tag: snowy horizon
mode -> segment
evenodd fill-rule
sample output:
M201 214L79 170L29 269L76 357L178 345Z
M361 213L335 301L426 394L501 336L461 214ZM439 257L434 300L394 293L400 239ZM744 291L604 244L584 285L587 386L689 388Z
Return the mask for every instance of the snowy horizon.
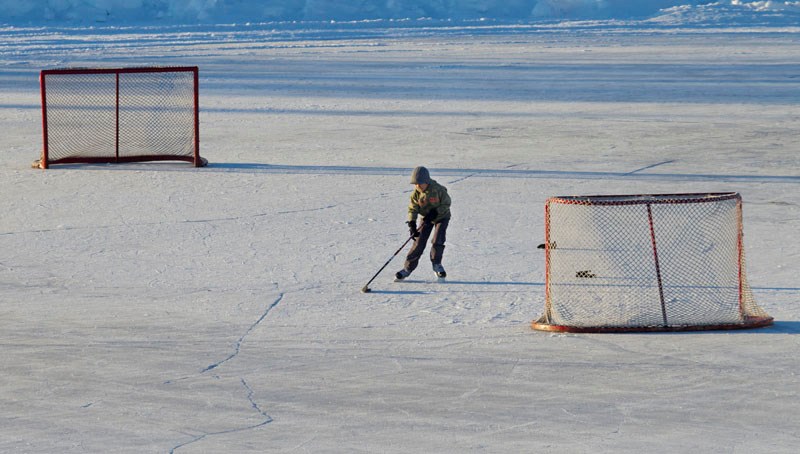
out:
M486 20L519 21L566 20L642 20L676 16L687 18L701 16L703 20L719 21L719 17L763 23L797 24L800 13L800 1L766 1L724 0L713 2L706 0L655 0L644 2L636 0L369 0L355 2L344 0L189 0L36 0L25 2L14 0L0 0L0 24L13 26L36 25L98 25L169 24L254 23L267 22L399 20L432 19L439 20Z

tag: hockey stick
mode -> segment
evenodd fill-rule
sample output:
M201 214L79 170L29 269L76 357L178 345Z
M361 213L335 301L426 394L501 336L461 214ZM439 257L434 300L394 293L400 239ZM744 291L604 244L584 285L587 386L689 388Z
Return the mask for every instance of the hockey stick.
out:
M388 265L392 260L395 256L399 254L402 249L413 239L416 237L410 236L403 244L387 261L375 274L364 286L361 290L362 293L367 293L371 291L371 290L368 286Z

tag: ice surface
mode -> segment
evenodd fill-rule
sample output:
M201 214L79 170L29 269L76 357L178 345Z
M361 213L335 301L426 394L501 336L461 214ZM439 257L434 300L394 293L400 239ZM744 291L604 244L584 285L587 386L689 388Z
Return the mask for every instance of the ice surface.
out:
M0 452L50 453L333 452L743 452L794 453L800 440L798 337L800 323L798 169L800 47L795 26L695 26L613 22L389 27L385 24L104 28L7 28L0 30L0 336ZM666 334L564 335L533 332L528 325L543 308L543 206L547 197L558 195L738 191L743 195L748 276L759 304L777 320L773 327L752 331ZM133 66L197 64L201 69L201 152L212 164L199 170L182 163L58 166L46 171L30 169L41 143L38 70L59 66ZM401 285L391 282L399 258L362 294L360 288L404 240L409 171L425 164L454 198L445 262L450 278L441 285L425 265Z

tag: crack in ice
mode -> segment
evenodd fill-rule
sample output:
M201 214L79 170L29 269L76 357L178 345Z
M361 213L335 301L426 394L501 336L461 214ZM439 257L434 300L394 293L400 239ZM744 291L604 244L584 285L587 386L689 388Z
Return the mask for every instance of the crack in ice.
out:
M177 450L188 445L201 441L210 436L230 434L251 430L264 426L273 422L273 418L260 408L253 398L254 392L244 378L240 379L242 385L247 391L247 398L250 403L252 408L258 412L264 419L259 423L243 427L227 430L215 432L204 433L193 438L183 443L177 445L170 449L169 453L172 454ZM270 307L274 307L277 302Z
M240 378L241 384L247 392L247 398L251 408L258 412L264 418L259 423L242 427L222 431L214 432L202 433L183 443L174 446L169 452L172 454L178 449L205 439L210 436L221 435L236 433L254 429L264 426L273 422L273 418L264 411L253 398L255 393L244 378ZM269 315L270 311L278 305L284 297L284 293L281 293L276 300L271 303L262 314L246 331L237 341L233 353L224 359L207 367L201 371L201 374L218 367L236 357L240 352L241 346L247 336Z
M265 319L272 309L278 305L284 296L282 292L277 299L271 304L267 308L258 320L250 326L247 330L237 341L233 353L224 359L216 363L209 365L200 372L203 373L215 369L234 358L240 353L241 346L247 336Z

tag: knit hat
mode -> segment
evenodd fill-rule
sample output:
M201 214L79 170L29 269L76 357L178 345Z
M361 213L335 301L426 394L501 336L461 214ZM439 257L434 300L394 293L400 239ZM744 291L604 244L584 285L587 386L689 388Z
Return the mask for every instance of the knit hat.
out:
M431 180L429 172L425 167L421 166L415 168L412 172L411 177L411 184L430 184Z

